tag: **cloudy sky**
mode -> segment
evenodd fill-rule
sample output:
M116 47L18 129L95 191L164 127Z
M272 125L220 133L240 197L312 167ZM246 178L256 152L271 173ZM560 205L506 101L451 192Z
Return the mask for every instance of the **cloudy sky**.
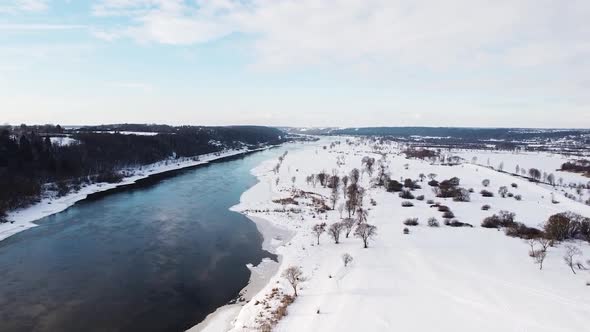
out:
M37 123L90 124L123 122L185 124L255 124L305 126L375 126L420 125L431 126L590 127L590 0L559 0L456 0L440 1L402 0L0 0L0 123Z

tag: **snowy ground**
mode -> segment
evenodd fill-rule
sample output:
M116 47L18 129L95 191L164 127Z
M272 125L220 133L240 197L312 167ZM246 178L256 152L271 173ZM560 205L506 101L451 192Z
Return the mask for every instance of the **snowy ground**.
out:
M260 291L238 311L237 306L222 308L198 330L213 331L257 331L278 305L281 294L292 294L292 290L279 274L289 266L300 266L307 280L300 285L299 295L274 330L279 331L533 331L586 331L590 325L590 272L581 270L575 275L563 261L564 244L550 248L542 271L528 255L528 245L522 240L505 236L504 232L480 227L482 219L504 209L515 212L517 221L537 227L555 213L571 211L590 217L590 206L563 198L560 204L551 204L551 188L481 166L470 164L451 166L432 165L426 161L405 159L393 144L386 147L388 168L392 179L407 178L418 179L418 174L436 173L438 181L455 176L460 178L462 187L475 189L470 202L454 202L450 199L436 198L425 180L414 194L426 196L424 201L412 200L414 207L402 208L398 193L388 193L380 187L371 187L369 174L364 173L360 182L367 191L364 205L369 208L368 223L378 226L378 234L367 249L362 248L361 239L341 237L341 244L335 244L325 233L317 246L310 227L319 222L335 223L341 220L338 210L319 215L300 198L300 204L286 206L300 212L273 212L284 207L271 200L290 197L293 188L316 193L329 197L330 189L308 184L305 177L325 169L330 174L334 168L341 177L354 168L361 168L361 157L369 156L379 160L381 156L372 152L372 145L348 146L341 137L342 144L332 148L323 149L332 139L309 144L308 148L291 152L285 157L277 176L272 170L278 160L269 160L252 171L261 181L242 195L241 203L233 208L247 215L263 219L294 234L287 242L282 236L261 230L267 242L278 246L274 249L281 257L280 266ZM429 198L450 207L459 221L472 224L474 228L455 228L443 225L441 214L426 203ZM508 186L512 193L522 195L522 201L500 197L484 198L479 193L486 178L492 181L488 189L496 194L499 186ZM524 168L533 167L509 154L504 154L497 159L504 161L506 170L518 161ZM403 221L409 217L419 218L420 226L410 227L410 235L403 234ZM590 257L590 247L587 243L575 242L585 255L575 259L584 262ZM435 216L442 225L438 228L426 227L426 219ZM344 267L340 257L347 252L355 258L351 265ZM345 165L337 166L337 156L344 157ZM481 211L482 204L492 205L489 211ZM372 199L376 202L375 206L368 203ZM336 206L344 201L341 196Z
M145 178L151 175L207 163L214 160L244 153L254 150L228 150L223 152L201 155L197 161L192 158L177 159L164 161L144 166L140 168L128 169L124 170L126 174L131 175L124 178L122 182L118 183L97 183L82 187L79 191L71 193L59 198L44 198L38 203L26 208L14 211L8 214L7 219L12 222L4 223L0 223L0 241L12 235L38 225L33 222L41 218L63 211L77 202L84 199L89 195L95 193L134 183L138 180Z

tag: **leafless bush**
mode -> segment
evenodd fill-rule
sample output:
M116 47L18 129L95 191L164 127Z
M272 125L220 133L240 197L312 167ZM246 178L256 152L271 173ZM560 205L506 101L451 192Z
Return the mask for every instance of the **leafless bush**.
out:
M403 223L408 226L417 226L419 224L418 219L419 218L407 218Z
M573 273L576 274L575 270L574 269L574 257L579 256L583 253L581 251L578 247L571 245L565 245L566 251L563 258L564 258L565 263L569 266Z
M350 254L346 253L342 255L342 259L345 267L347 267L347 265L353 261L353 258Z
M439 227L440 225L436 218L432 217L428 219L427 223L429 227Z
M345 235L347 239L354 226L355 222L354 219L350 218L345 218L342 222L342 224L344 225Z
M339 242L339 238L342 231L345 227L345 225L344 224L340 222L337 222L333 224L328 228L328 234L332 237L335 242L335 244L338 244Z
M442 216L443 218L447 219L451 219L455 217L454 213L453 212L449 210L449 211L444 212Z
M312 229L312 233L316 236L318 245L320 244L319 240L321 235L326 231L326 223L319 223L315 225L314 225Z

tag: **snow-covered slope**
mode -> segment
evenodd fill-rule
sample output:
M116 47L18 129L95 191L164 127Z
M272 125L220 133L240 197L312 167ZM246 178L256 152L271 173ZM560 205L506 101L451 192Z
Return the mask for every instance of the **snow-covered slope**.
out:
M329 197L331 189L306 183L306 176L325 170L330 174L334 168L341 177L354 168L362 168L361 160L364 155L380 159L381 155L373 153L372 144L348 145L343 143L329 149L330 140L324 140L286 155L278 173L272 172L278 160L267 161L252 171L261 179L259 183L243 194L241 202L235 209L249 215L263 218L278 226L292 231L294 235L286 244L275 249L281 256L280 268L263 289L246 304L230 324L232 331L264 330L264 323L270 320L283 294L292 294L292 289L279 274L289 266L300 266L307 280L300 285L299 295L275 327L276 331L526 331L587 331L590 325L590 288L585 283L590 280L590 272L583 270L574 275L563 261L564 244L550 248L542 271L528 255L529 246L522 240L505 236L504 232L480 227L481 220L501 210L516 212L516 220L537 228L553 214L570 210L590 217L590 207L564 198L559 205L550 203L552 189L484 167L470 164L451 166L432 165L426 161L405 159L393 144L386 147L388 168L392 179L408 178L417 179L419 174L436 173L438 181L459 176L462 187L475 189L470 202L455 202L450 199L436 198L425 180L414 194L426 196L424 201L412 200L414 207L401 207L402 198L379 187L371 187L369 174L363 174L360 182L367 191L363 203L369 208L368 223L378 226L378 234L365 250L360 239L343 235L338 245L324 233L318 246L310 228L319 221L329 224L341 221L340 212L333 210L319 215L300 198L300 205L286 205L296 212L272 212L284 208L271 200L290 197L293 188L316 193ZM441 213L427 204L429 198L449 206L459 221L473 224L473 228L457 228L443 225ZM485 198L480 195L483 179L489 179L491 183L487 189L495 193L500 186L508 186L512 193L522 195L522 200L498 197ZM409 217L419 218L420 225L410 228L410 234L403 234L403 221ZM587 243L575 242L585 255L576 259L583 262L590 257L590 247ZM438 228L426 226L426 219L435 216L442 225ZM348 252L355 260L345 268L340 257ZM480 210L483 204L492 205L489 211ZM337 158L344 158L344 165L337 166ZM511 156L507 154L501 158L506 164ZM341 195L337 206L344 201Z

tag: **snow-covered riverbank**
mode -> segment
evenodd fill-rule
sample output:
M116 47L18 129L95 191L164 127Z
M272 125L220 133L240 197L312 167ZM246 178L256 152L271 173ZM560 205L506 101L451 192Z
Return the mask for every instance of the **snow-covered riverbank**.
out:
M501 210L515 212L517 221L532 227L538 227L553 214L569 210L590 217L590 207L575 201L562 199L560 204L551 204L551 195L560 196L556 190L476 165L443 166L416 159L405 159L394 144L374 149L375 141L349 146L341 139L341 144L324 150L325 141L288 154L276 174L273 170L278 160L267 160L252 171L260 181L243 194L239 205L232 208L256 220L262 218L275 227L291 232L292 236L287 242L261 229L267 243L275 243L275 252L282 257L279 266L265 276L266 283L248 302L220 309L195 331L258 331L267 329L284 294L292 294L292 290L280 274L288 266L299 266L307 280L300 285L300 294L274 326L275 331L388 331L398 329L406 331L571 331L583 331L589 322L590 308L586 282L590 280L589 271L579 270L576 275L562 262L566 244L577 245L583 253L577 259L584 264L590 256L590 246L586 242L574 241L549 248L542 271L528 255L529 246L523 240L506 236L504 232L480 227L481 220ZM401 207L402 198L375 185L368 172L363 172L359 182L365 190L364 203L368 211L368 223L378 226L378 236L364 249L359 238L341 236L338 245L326 234L322 235L318 246L310 228L323 221L330 225L342 220L338 209L319 214L304 195L294 196L294 190L324 197L328 205L331 189L308 182L306 177L324 170L329 174L348 175L353 168L363 169L362 157L368 156L380 160L384 151L387 155L385 162L392 179L411 178L422 186L412 193L425 196L423 200L411 200L413 207ZM475 188L468 203L435 197L430 186L419 180L419 174L436 174L438 180L459 177L463 188ZM475 227L451 227L443 224L442 214L427 203L430 199L448 206L459 221L469 223ZM523 199L480 196L483 178L491 180L487 189L495 193L504 185ZM405 218L418 218L419 226L409 227L409 234L402 233ZM345 268L340 256L348 252L355 260ZM436 217L441 227L427 227L426 219ZM294 198L296 203L281 204L272 200ZM336 206L344 201L342 190ZM490 205L490 210L481 210L484 204Z
M252 152L263 150L268 148L260 148L262 149L245 150L230 150L219 153L208 154L199 156L198 160L187 158L180 160L166 160L138 168L124 171L132 176L125 177L120 183L97 183L82 187L79 191L70 193L62 197L56 198L45 198L33 205L26 208L13 211L8 214L7 218L10 222L0 224L0 241L29 228L37 226L34 221L53 214L63 211L77 202L84 199L89 195L132 184L139 180L144 179L150 176L163 173L204 164L217 160Z

